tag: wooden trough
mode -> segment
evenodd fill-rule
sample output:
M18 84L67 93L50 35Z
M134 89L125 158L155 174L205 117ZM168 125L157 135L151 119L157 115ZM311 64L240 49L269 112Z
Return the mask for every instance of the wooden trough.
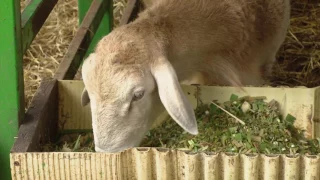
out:
M72 80L86 52L79 49L87 49L92 38L91 33L96 31L98 21L95 16L103 14L104 3L98 0L94 0L77 34L71 44L69 50L54 79L50 81L42 82L25 116L25 120L20 127L17 139L10 153L10 162L12 179L55 179L59 180L68 179L93 179L136 179L140 180L163 179L204 179L208 180L241 179L254 179L258 180L281 179L292 180L297 179L310 180L320 179L320 156L289 156L284 154L274 155L211 153L193 153L171 149L142 147L129 149L123 152L113 153L69 152L40 152L40 147L44 144L55 138L60 131L84 131L92 129L91 122L90 107L81 107L80 99L83 86L83 81ZM320 98L320 89L300 87L292 88L279 87L275 88L269 87L245 87L246 93L232 87L194 86L182 85L183 90L195 109L200 98L205 104L210 100L215 99L222 102L228 100L231 94L258 96L265 95L269 100L274 99L281 103L283 115L289 113L297 117L296 126L306 129L310 137L320 137ZM124 24L135 18L141 5L134 0L129 0L122 22ZM164 118L168 113L163 112L163 116L158 118Z

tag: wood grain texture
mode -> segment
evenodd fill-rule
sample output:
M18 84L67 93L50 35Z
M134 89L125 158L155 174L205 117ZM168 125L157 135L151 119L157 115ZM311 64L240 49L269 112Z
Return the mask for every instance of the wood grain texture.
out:
M46 153L17 153L11 154L12 180L19 180L47 179L58 180L62 179L77 180L81 179L92 180L148 180L152 179L159 180L181 180L185 179L192 180L227 180L231 179L240 180L264 180L277 179L304 180L319 179L320 160L319 156L310 157L304 156L299 156L293 159L284 155L271 156L257 155L252 156L242 155L231 155L223 153L211 154L200 153L196 154L181 151L159 148L133 148L122 152L109 154L109 153L64 152ZM253 176L247 176L249 172L254 172ZM300 167L294 171L291 168L295 169L295 167Z

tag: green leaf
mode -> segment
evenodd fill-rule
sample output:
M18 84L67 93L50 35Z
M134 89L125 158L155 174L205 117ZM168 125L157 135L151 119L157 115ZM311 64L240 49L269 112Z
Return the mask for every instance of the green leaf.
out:
M285 119L286 119L287 122L289 122L293 124L296 119L295 117L290 114L288 114Z
M267 144L265 143L261 143L260 145L260 149L264 151L267 147Z
M221 141L223 145L224 147L226 142L227 136L226 135L222 135L221 140Z
M151 134L149 130L145 135L147 136L151 136Z
M263 104L259 103L258 106L259 110L262 111L263 111L265 107L264 106Z
M188 141L189 145L194 146L194 144L195 144L193 140L190 140Z
M74 146L73 151L75 151L79 149L80 147L80 143L81 135L79 135Z
M216 114L217 113L219 109L216 105L212 104L210 104L210 114Z
M248 142L245 143L247 149L251 149L252 147L252 145Z
M233 127L229 128L229 132L233 134L233 133L237 132L238 127L236 126L237 127Z
M257 111L258 109L258 105L255 103L252 104L252 109L253 111Z
M234 139L237 141L242 141L242 135L243 134L239 133L234 135Z
M232 94L230 98L230 101L233 102L238 100L238 96L234 94Z
M251 137L252 137L250 131L247 135L247 139L250 144L252 140Z

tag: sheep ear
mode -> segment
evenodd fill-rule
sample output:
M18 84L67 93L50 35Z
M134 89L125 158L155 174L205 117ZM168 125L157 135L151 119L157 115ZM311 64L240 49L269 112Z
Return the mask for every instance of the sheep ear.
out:
M184 94L180 85L175 71L169 61L164 58L160 58L151 68L151 72L156 82L158 89L158 91L161 101L169 114L173 119L177 123L185 130L189 133L194 135L198 135L198 129L194 111L191 105Z
M90 98L89 98L87 90L84 88L82 92L81 98L81 102L82 106L86 106L90 101Z

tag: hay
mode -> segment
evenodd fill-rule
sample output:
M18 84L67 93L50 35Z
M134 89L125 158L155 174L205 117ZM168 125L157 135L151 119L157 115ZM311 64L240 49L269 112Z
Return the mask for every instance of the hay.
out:
M297 0L292 2L291 18L289 31L286 40L278 54L278 61L274 69L274 74L271 80L273 86L281 85L288 86L301 86L314 87L320 85L320 12L320 2L315 3L304 1L299 1Z
M78 28L78 14L77 0L59 0L56 6L53 10L24 56L24 71L25 93L25 105L27 109L34 94L39 86L41 81L52 78L60 63L67 51L68 47ZM126 0L117 0L114 4L114 17L115 15L114 25L117 26L118 24L124 8ZM30 0L21 0L21 12Z
M53 10L46 21L31 45L24 56L24 70L25 92L25 105L27 108L33 96L40 84L41 80L46 80L52 78L59 64L67 50L68 46L71 41L77 30L78 25L77 10L77 1L71 0L59 0L56 6ZM24 8L27 2L22 0L22 8Z
M317 78L320 74L320 8L319 4L312 3L305 1L296 0L292 2L292 13L291 24L287 38L279 53L278 62L274 69L274 75L271 80L271 85L302 86L306 86L311 87L320 85L320 78ZM26 96L26 106L27 108L36 90L39 86L41 80L51 79L53 75L67 50L68 46L76 32L78 26L77 5L77 0L59 0L57 5L33 42L24 57L25 94ZM125 6L126 0L115 0L114 5L114 19L115 26L117 26ZM22 10L29 0L21 0Z

